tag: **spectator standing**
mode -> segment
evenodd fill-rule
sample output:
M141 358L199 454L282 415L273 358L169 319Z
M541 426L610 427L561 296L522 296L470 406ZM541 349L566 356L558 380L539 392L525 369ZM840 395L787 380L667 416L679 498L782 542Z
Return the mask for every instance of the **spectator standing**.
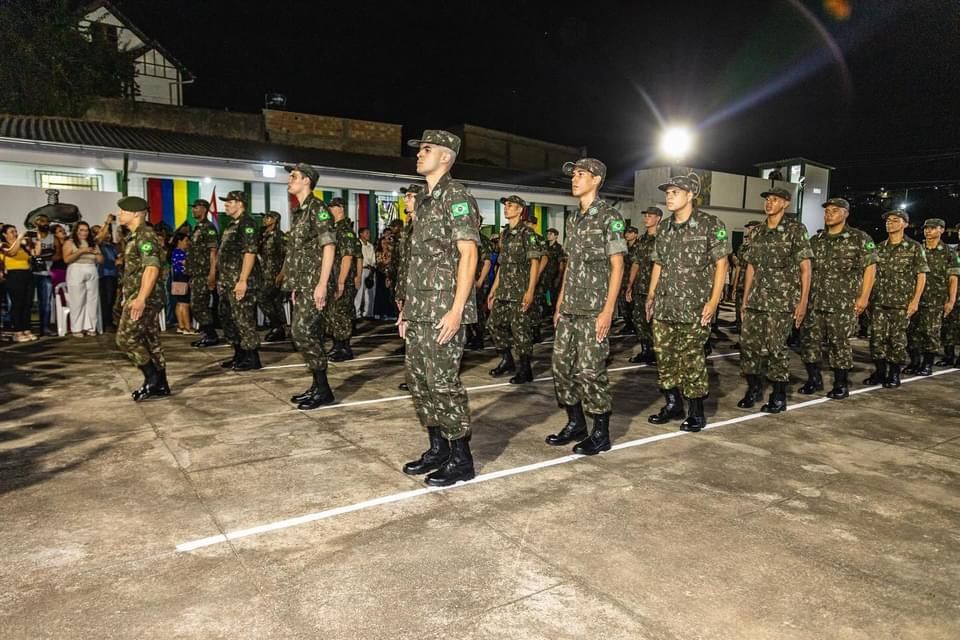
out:
M30 234L40 246L40 257L44 260L46 268L33 272L33 285L37 295L40 325L40 336L52 336L57 335L49 328L53 286L50 274L50 270L56 251L56 241L48 217L40 214L35 220L36 231Z
M375 282L376 262L376 251L374 246L370 241L370 230L366 226L359 230L358 235L361 245L363 270L355 301L356 316L368 319L372 319L374 315L374 308L376 292ZM367 285L368 280L372 281L371 286Z
M175 311L177 323L177 333L185 335L197 335L200 333L193 330L190 312L190 294L189 289L190 278L186 267L190 246L190 238L188 233L178 232L173 239L171 258L171 296L176 304Z
M29 247L34 255L39 255L39 245L31 242L27 236L18 234L16 226L7 224L0 227L0 249L6 274L6 288L11 300L10 317L16 343L38 339L29 329L33 287L33 276L30 265Z
M112 228L115 218L114 214L109 214L103 225L94 226L92 230L103 259L98 265L99 291L102 329L105 331L109 329L113 330L116 326L113 319L113 309L117 299L117 291L119 271L117 264L117 260L119 252L117 245L113 243Z
M75 225L71 237L63 244L63 257L67 267L67 297L70 314L71 333L75 337L96 335L97 317L99 306L98 264L102 261L102 256L93 238L88 223L81 221Z

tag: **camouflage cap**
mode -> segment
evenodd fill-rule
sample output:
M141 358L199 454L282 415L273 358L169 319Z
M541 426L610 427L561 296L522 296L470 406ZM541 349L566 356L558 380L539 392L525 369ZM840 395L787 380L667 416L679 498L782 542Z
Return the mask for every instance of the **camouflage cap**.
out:
M529 206L527 202L518 196L516 195L512 195L508 197L500 197L500 204L505 204L509 202L513 203L525 208Z
M780 187L774 187L760 194L761 198L765 199L770 196L775 196L783 199L787 201L792 201L792 194L787 189Z
M330 208L334 207L338 207L345 208L345 201L340 197L335 197L329 201L328 206Z
M278 220L279 221L281 217L281 215L278 211L272 210L264 214L264 218L274 218Z
M204 207L207 209L211 208L210 207L210 202L204 199L198 199L194 200L191 206L200 206Z
M837 197L838 198L831 198L822 204L822 207L825 208L829 206L834 206L849 210L850 208L850 204L846 199Z
M408 186L400 189L400 193L405 195L409 193L416 195L424 192L424 187L420 184L413 183Z
M645 214L653 214L661 217L663 216L663 212L659 207L651 206L645 209L642 213Z
M946 227L945 220L938 218L930 218L925 220L923 226L926 227Z
M668 181L658 186L659 190L664 192L671 187L675 187L694 194L698 194L699 190L699 184L688 175L671 177Z
M146 211L149 207L147 201L140 197L132 196L127 196L117 201L117 205L121 210L136 213Z
M559 235L559 231L555 228L548 228L547 231L548 234L552 233L552 234L560 236Z
M625 229L625 233L632 233L639 234L639 228L631 225Z
M238 201L242 202L246 205L246 195L244 191L236 190L228 192L227 196L218 198L223 202L231 201Z
M448 148L459 154L461 143L461 139L456 135L444 130L438 130L427 129L423 133L420 139L412 139L408 141L408 145L412 147L419 148L421 144L432 144Z
M312 166L302 162L295 165L288 165L283 168L289 173L291 173L296 170L300 172L302 176L306 177L310 180L312 184L315 184L319 178L319 172Z
M906 210L900 209L894 209L886 212L882 214L882 219L885 220L890 216L897 216L904 220L904 222L910 223L909 215Z
M561 169L564 174L571 177L576 169L581 169L587 171L593 175L601 177L601 179L605 179L607 168L603 162L594 158L582 158L574 162L567 162L563 164Z

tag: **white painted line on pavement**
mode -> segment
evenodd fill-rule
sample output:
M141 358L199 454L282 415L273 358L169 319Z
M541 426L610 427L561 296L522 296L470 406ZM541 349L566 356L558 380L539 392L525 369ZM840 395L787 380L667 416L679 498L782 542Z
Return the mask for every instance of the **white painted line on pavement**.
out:
M238 539L292 527L382 505L404 501L431 493L456 489L493 480L522 474L575 461L586 456L570 454L565 456L518 467L482 474L472 480L447 487L426 487L384 496L342 507L338 507L275 522L181 543L175 548L179 552L186 552ZM693 434L687 432L676 431L642 438L614 445L611 452ZM776 415L759 412L745 415L707 425L706 430ZM823 397L788 406L787 410L797 410L831 401L828 397ZM930 376L915 376L901 381L906 383L960 371L960 369L951 368L935 372ZM851 395L871 392L883 387L872 386L851 391Z

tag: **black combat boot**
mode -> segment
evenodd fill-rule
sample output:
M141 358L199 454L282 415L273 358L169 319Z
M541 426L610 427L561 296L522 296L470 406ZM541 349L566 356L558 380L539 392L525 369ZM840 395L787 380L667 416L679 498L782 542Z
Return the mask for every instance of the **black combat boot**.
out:
M599 454L601 452L610 450L611 446L609 435L609 419L612 412L607 412L594 415L593 427L591 435L573 447L573 452L578 454L590 456Z
M919 351L910 351L909 356L910 360L907 366L903 368L902 372L909 375L913 375L917 373L921 367L921 355Z
M827 393L827 397L837 400L841 400L849 397L849 390L848 371L845 369L833 369L833 375L834 379L833 388Z
M660 389L666 400L666 404L661 408L658 414L653 414L648 417L648 422L655 424L666 424L672 420L685 418L685 414L683 406L683 398L678 388Z
M490 376L495 377L500 377L507 373L512 373L516 371L516 366L510 349L505 349L500 351L501 359L497 366L489 372Z
M321 371L313 371L314 382L310 396L302 401L297 405L297 409L302 410L310 410L315 409L323 405L332 404L335 399L332 391L328 383L326 370Z
M239 344L233 344L233 356L229 359L221 362L220 366L225 369L230 369L234 368L235 363L242 357L243 353L242 349L240 348Z
M655 356L650 346L646 344L641 344L641 351L630 358L629 362L637 364L651 364L655 363Z
M171 392L168 381L167 380L165 368L161 368L157 366L156 369L156 383L154 389L155 393L152 395L161 396L169 396Z
M348 341L335 341L333 349L329 359L334 362L342 362L352 360L354 357L352 350L349 345Z
M147 399L156 395L156 387L158 380L158 370L151 360L146 365L139 367L144 377L144 381L142 386L131 393L132 400L139 402Z
M926 352L923 355L921 367L916 371L916 375L921 376L931 376L933 371L932 368L936 353Z
M430 472L440 468L450 455L450 448L449 443L442 435L442 431L441 427L427 427L430 446L420 457L418 460L409 462L404 465L402 469L405 474L412 475L418 475Z
M874 360L875 367L875 371L867 378L863 382L864 385L876 385L883 384L887 378L887 362L883 360Z
M192 346L202 348L214 346L220 344L220 340L213 325L204 325L201 329L204 335L198 340L191 343Z
M937 361L935 366L945 366L950 367L954 366L957 362L956 349L955 345L944 345L944 358Z
M405 382L398 384L398 389L402 391L409 391L409 385Z
M270 343L273 342L280 342L286 340L286 335L284 330L282 326L271 329L264 337L264 342Z
M822 391L824 387L823 381L821 373L821 368L819 363L805 363L805 367L807 372L808 378L805 384L799 389L799 393L806 395L810 395L818 391Z
M294 404L298 404L308 399L315 392L316 388L316 376L313 376L310 387L305 391L295 395L290 398L290 402Z
M769 413L773 414L785 411L787 407L786 400L786 382L773 381L773 389L769 397L768 403L761 406L761 411L765 413Z
M427 485L440 487L453 485L457 482L472 480L475 476L474 464L469 445L469 437L450 441L450 454L438 469L427 476L426 481Z
M262 365L259 356L259 349L254 349L252 350L241 350L242 357L236 361L232 369L235 371L244 371L261 369Z
M516 374L509 379L510 384L522 384L530 382L534 380L530 363L530 355L524 355L519 357L519 365Z
M748 388L743 398L738 402L737 406L744 409L753 408L757 402L761 400L763 395L764 385L763 381L760 375L752 374L746 374L748 384Z
M887 375L883 385L884 388L896 388L901 386L900 374L901 372L901 365L898 363L888 362Z
M704 414L703 402L704 398L688 398L688 416L681 425L680 429L683 431L694 432L700 432L706 425L706 420Z
M586 419L580 402L574 405L566 405L565 408L567 413L568 421L558 433L549 435L545 438L545 442L549 445L556 446L562 446L582 439L587 436L587 432Z

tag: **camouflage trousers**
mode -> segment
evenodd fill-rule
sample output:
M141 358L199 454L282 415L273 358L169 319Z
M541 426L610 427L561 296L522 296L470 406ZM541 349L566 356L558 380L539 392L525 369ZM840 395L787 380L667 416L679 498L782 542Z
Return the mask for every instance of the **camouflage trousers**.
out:
M408 322L405 336L406 344L405 359L406 379L418 418L424 427L440 426L445 439L454 440L469 437L471 432L469 407L467 393L461 382L459 370L465 342L465 330L463 326L447 344L439 344L436 340L438 330L429 322Z
M190 277L190 300L191 314L201 327L214 324L213 315L211 308L211 292L208 288L206 274L202 277Z
M262 310L268 321L270 327L273 329L283 328L285 325L285 319L283 307L286 297L285 293L278 287L273 284L263 286L260 296L260 305Z
M633 300L633 322L635 327L638 340L641 345L653 347L653 343L652 322L647 320L646 311L646 295L642 296L635 294Z
M801 358L804 363L821 363L824 344L826 344L828 366L833 369L851 370L854 366L852 348L850 342L858 327L858 319L852 308L848 311L836 311L810 310L804 321L801 346Z
M257 291L249 290L241 300L236 300L231 286L220 292L219 309L219 314L224 337L229 343L236 345L245 350L257 350L260 346L260 340L256 328Z
M943 306L934 306L921 306L916 313L910 319L907 332L907 350L911 353L938 353L941 348L941 333L943 318Z
M116 343L119 350L138 367L142 367L152 361L159 369L165 369L166 364L160 340L159 315L163 310L163 306L146 306L140 319L136 321L131 320L129 304L123 304L116 336Z
M741 310L743 302L744 288L740 287L735 291L735 319L736 325L742 333L742 312Z
M679 388L684 396L690 398L701 398L706 396L709 388L704 347L710 332L710 326L701 326L699 322L683 324L679 323L670 323L654 320L653 325L654 346L657 357L658 383L660 388L665 389Z
M773 382L789 382L789 350L786 343L794 324L791 312L767 312L748 308L742 322L740 358L740 366L742 375L762 375L765 371L767 379Z
M529 310L530 322L531 331L535 333L541 327L545 313L546 307L546 287L541 284L537 284L535 291L534 300L533 304Z
M313 291L295 291L293 295L293 308L291 328L292 339L297 351L301 353L305 363L310 371L325 371L327 367L327 359L322 338L322 327L321 312L317 309L313 299Z
M943 344L955 346L960 344L960 305L954 307L950 315L943 319L941 331L941 339Z
M495 300L488 321L488 331L493 342L498 350L513 349L519 357L532 355L533 328L532 323L532 309L525 313L521 311L521 303L517 301Z
M610 412L612 408L612 399L607 372L606 361L609 354L609 338L598 343L596 337L596 316L585 316L562 313L557 324L552 359L552 368L556 397L559 405L570 406L582 403L584 411L594 415Z
M347 286L339 300L335 298L335 290L328 295L328 302L321 315L323 332L334 340L339 341L348 341L352 335L355 313L354 300L356 296L356 289Z
M619 317L620 315L629 326L633 321L634 304L631 302L627 302L625 295L625 290L621 290L618 298L618 302L617 304Z
M906 310L901 308L872 307L870 342L871 355L874 360L883 360L900 365L908 363L906 331L908 326Z

